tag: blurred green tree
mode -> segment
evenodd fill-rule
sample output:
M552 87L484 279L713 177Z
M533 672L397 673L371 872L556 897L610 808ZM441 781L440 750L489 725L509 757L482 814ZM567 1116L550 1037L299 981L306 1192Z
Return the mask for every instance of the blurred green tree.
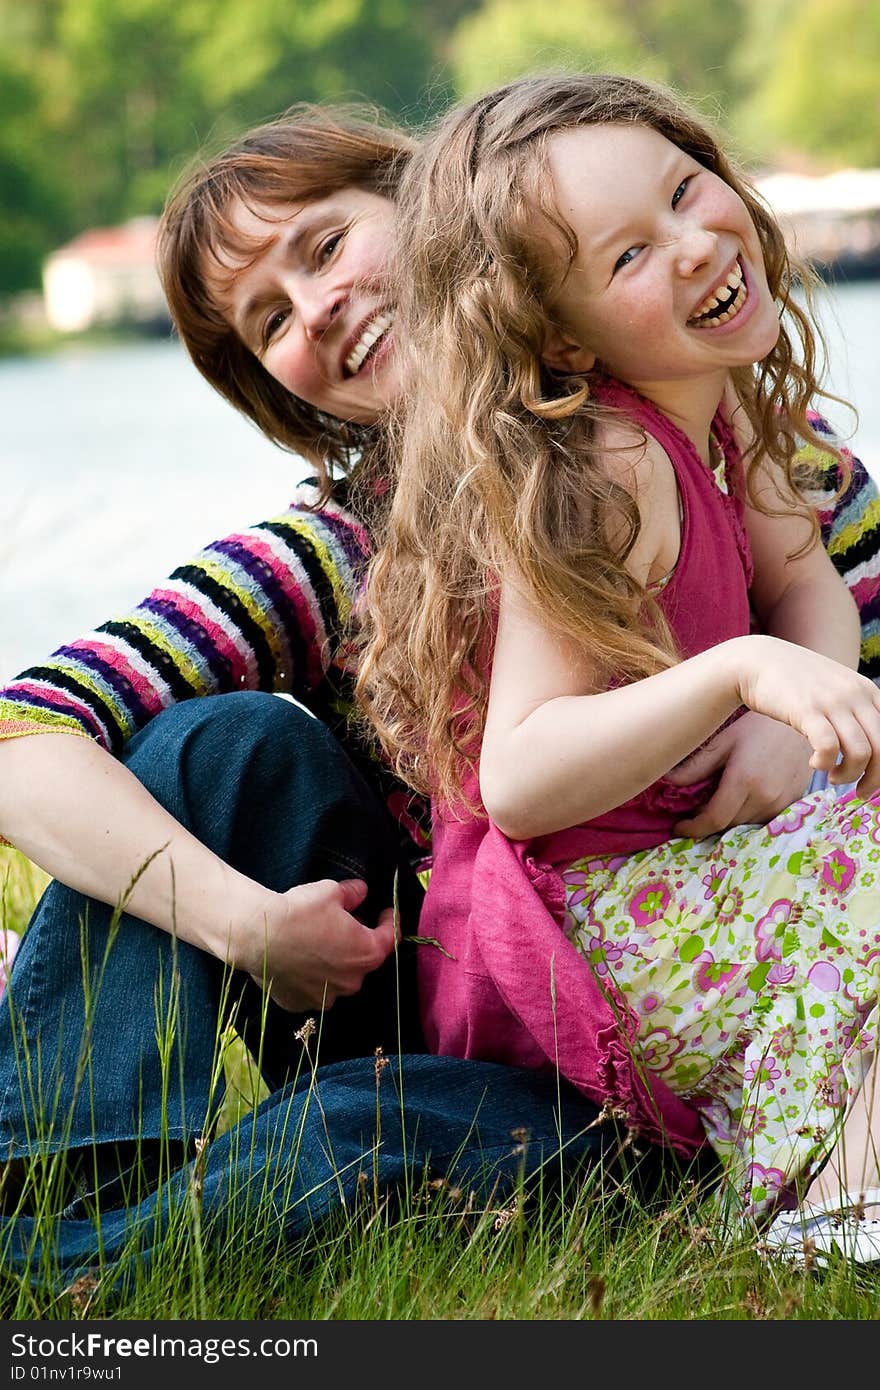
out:
M204 144L221 141L299 101L368 101L414 125L458 95L467 95L524 71L553 67L610 67L672 81L726 127L746 157L880 164L880 5L877 0L608 0L573 0L555 7L524 0L215 0L0 0L0 285L3 291L36 284L43 251L87 227L159 209L179 168Z
M637 34L622 12L607 0L570 0L566 5L553 8L536 5L533 0L487 0L480 9L466 16L456 28L450 47L450 64L458 93L465 97L530 71L555 69L611 69L661 78L666 75L667 65L657 53L641 45Z
M802 161L804 154L826 164L880 165L880 4L874 0L777 0L768 10L766 0L752 0L749 37L742 47L740 62L749 63L753 89L742 105L742 127L755 148L769 160Z
M43 127L39 119L40 91L36 77L0 52L0 297L21 290L38 288L40 284L42 261L66 225L63 190L54 176Z

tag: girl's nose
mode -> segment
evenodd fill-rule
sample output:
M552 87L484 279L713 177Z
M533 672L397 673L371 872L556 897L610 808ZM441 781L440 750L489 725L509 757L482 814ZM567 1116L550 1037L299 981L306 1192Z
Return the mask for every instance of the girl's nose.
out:
M680 274L690 276L717 257L717 235L703 226L692 226L682 230L678 246L678 264Z

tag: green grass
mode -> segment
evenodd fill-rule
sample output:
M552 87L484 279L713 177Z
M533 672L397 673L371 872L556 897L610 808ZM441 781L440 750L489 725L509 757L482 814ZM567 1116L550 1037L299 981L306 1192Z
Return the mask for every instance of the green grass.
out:
M503 1207L481 1207L468 1195L425 1181L393 1203L365 1176L354 1210L339 1213L298 1244L278 1245L271 1221L262 1226L254 1207L230 1224L222 1239L208 1240L202 1225L197 1168L186 1197L162 1230L150 1263L128 1259L121 1283L116 1265L98 1267L66 1286L53 1277L51 1222L37 1218L45 1247L33 1256L52 1291L36 1290L7 1271L0 1270L0 1316L6 1319L381 1320L875 1320L880 1298L880 1271L870 1272L841 1263L824 1272L805 1273L762 1259L753 1242L721 1242L711 1222L710 1198L690 1181L673 1182L647 1205L634 1189L602 1182L596 1170L557 1193L523 1190ZM13 850L0 850L0 894L4 925L21 931L46 878ZM252 1083L233 1068L245 1097L252 1098ZM43 1176L48 1210L52 1177L49 1164Z

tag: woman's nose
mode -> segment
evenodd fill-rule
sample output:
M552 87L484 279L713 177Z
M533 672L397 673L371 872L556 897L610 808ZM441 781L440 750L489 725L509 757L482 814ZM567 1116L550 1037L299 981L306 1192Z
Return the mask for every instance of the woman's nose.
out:
M307 336L312 340L324 334L341 307L345 297L343 292L325 284L310 284L304 288L300 288L297 307Z

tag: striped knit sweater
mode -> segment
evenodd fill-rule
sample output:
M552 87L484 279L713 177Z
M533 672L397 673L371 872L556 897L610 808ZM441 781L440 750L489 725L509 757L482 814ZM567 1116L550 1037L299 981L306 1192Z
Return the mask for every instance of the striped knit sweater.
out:
M877 485L862 463L847 450L842 450L851 468L848 487L841 497L834 501L833 494L838 482L837 468L826 456L808 448L800 450L798 463L813 471L820 491L825 497L817 503L822 540L837 570L849 587L860 613L861 625L860 670L880 685L880 496ZM833 438L833 432L824 420L815 415L810 417L817 432Z
M303 483L285 513L210 543L190 562L178 568L130 612L115 617L87 635L57 649L44 663L27 669L0 691L0 739L48 730L92 737L113 754L162 710L185 699L245 689L288 693L324 721L387 803L400 827L407 857L420 864L430 844L426 803L405 790L369 747L351 719L353 673L344 634L371 548L365 529L340 502L313 509L317 494L312 483Z
M278 516L211 543L134 608L54 652L43 664L29 668L0 691L0 738L45 731L69 732L93 738L114 755L161 710L184 699L244 689L286 692L307 707L330 728L387 802L400 826L411 859L418 863L430 849L426 803L405 790L363 741L352 721L352 669L344 632L371 552L369 536L342 500L314 511L315 488L303 483L288 509ZM813 476L824 543L859 605L862 621L862 671L880 678L880 497L875 483L856 459L846 494L832 503L837 471L823 456L805 448L800 459Z

